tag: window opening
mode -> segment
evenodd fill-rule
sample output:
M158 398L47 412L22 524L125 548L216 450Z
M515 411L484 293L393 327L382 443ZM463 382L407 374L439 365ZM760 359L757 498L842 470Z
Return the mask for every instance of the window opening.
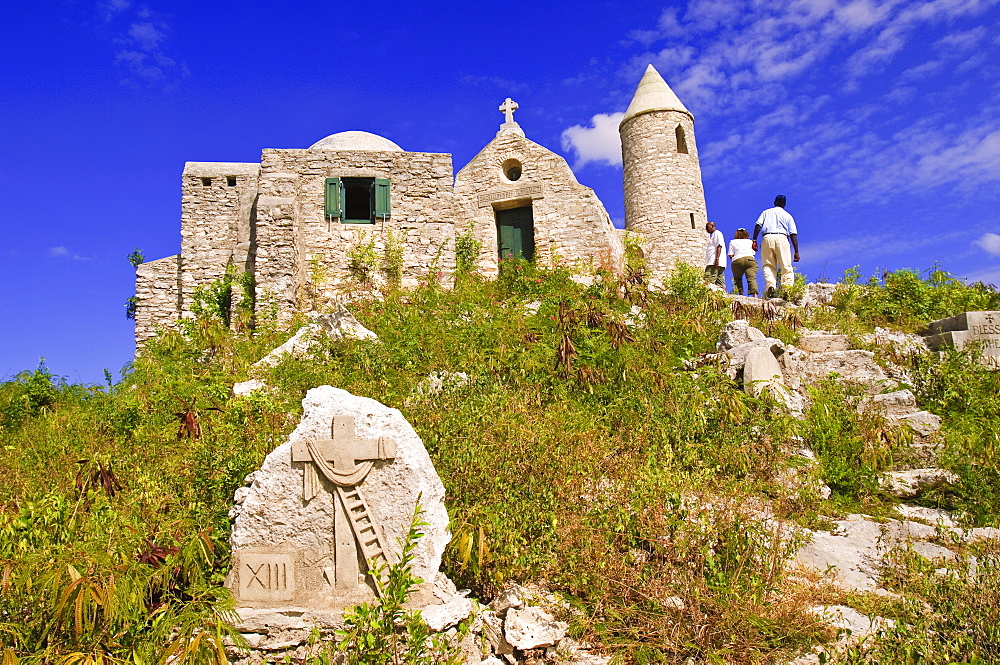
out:
M512 158L504 161L501 167L506 178L511 181L515 181L519 180L522 174L522 165L519 160Z
M236 176L227 176L227 185L230 187L235 187L237 184L237 180Z
M211 186L212 184L212 178L208 177L201 177L201 182L203 186Z
M324 190L324 212L327 219L339 218L343 223L357 223L372 224L378 219L385 220L391 216L391 203L390 180L385 178L345 178L331 177L325 179Z
M691 228L694 229L696 228L695 223L695 217L694 213L688 213L690 214L690 218Z
M675 129L677 153L688 154L688 148L686 142L686 138L684 130L679 124Z
M355 221L370 222L374 221L374 180L367 178L343 178L344 215L345 221Z

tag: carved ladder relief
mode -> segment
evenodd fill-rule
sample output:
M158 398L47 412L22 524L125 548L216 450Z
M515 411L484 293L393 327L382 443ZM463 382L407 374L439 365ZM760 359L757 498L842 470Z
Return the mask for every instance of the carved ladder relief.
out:
M305 462L303 482L303 498L308 501L315 497L322 487L320 474L332 484L335 496L334 541L334 562L333 580L328 580L335 588L352 589L365 583L361 567L367 568L370 560L388 563L381 527L375 520L360 486L377 460L390 460L395 457L396 441L382 437L375 439L360 439L355 434L355 418L350 416L336 416L331 423L331 437L327 439L310 439L295 441L292 448L292 462ZM380 581L372 570L365 570L372 580L376 593L381 595Z

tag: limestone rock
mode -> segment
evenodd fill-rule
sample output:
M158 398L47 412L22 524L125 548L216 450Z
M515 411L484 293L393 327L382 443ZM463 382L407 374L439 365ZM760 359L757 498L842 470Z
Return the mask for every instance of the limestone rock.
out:
M762 348L770 349L771 354L777 357L783 354L785 350L785 346L780 340L773 338L763 338L765 339L751 341L743 343L731 348L724 352L729 359L728 366L728 371L731 378L735 378L743 368L747 354L753 349Z
M818 305L829 304L832 300L839 284L819 283L810 283L806 285L806 289L800 304L803 307L816 306Z
M250 394L252 392L266 388L266 384L264 382L257 379L250 379L250 380L234 384L233 389L233 393L238 396Z
M907 333L876 327L874 333L862 336L862 340L867 344L884 348L893 352L897 355L909 356L928 352L928 345L925 339L918 334Z
M801 412L802 406L801 399L798 395L791 392L784 383L781 369L771 350L765 347L757 347L749 350L745 359L743 371L743 379L744 391L758 398L764 391L768 392L788 409L794 412Z
M256 362L253 367L257 368L274 366L281 362L282 358L287 355L296 358L303 358L316 346L320 331L319 327L314 324L307 324L301 328L289 339Z
M783 388L782 379L782 372L774 356L769 349L758 347L749 350L745 358L743 378L744 388L747 393L758 397L766 390L770 389Z
M721 334L717 347L720 352L729 350L737 346L750 342L755 342L764 340L766 336L763 332L756 328L749 325L748 321L741 319L727 323Z
M916 399L913 393L909 389L904 389L887 393L879 394L872 396L869 400L865 400L864 404L872 403L880 407L887 416L900 416L912 413L916 410Z
M927 490L948 484L955 484L959 478L953 473L944 469L934 468L923 468L901 471L885 472L882 477L882 486L888 493L900 498L912 498Z
M269 367L278 364L286 354L296 358L306 357L317 345L320 339L324 336L332 340L350 339L378 341L377 335L360 324L356 319L342 304L338 304L335 312L326 314L309 313L310 322L301 328L288 340L255 363L253 367Z
M934 537L938 532L935 527L906 520L889 520L881 524L861 515L850 515L847 519L836 522L837 527L832 531L810 531L812 540L799 550L794 559L794 564L824 575L829 574L833 583L846 590L875 590L878 586L878 572L882 558L890 549L921 539ZM930 543L919 543L921 555L937 558L952 556L949 549Z
M313 322L323 330L330 339L336 340L341 339L378 340L377 334L363 326L343 304L338 304L334 312L325 314L313 313L309 315Z
M549 614L540 608L536 607L528 607L523 609L510 609L504 620L504 633L508 642L517 649L526 650L552 646L559 642L565 635L567 624L557 621Z
M366 497L372 518L381 528L391 561L399 553L399 541L405 537L418 499L423 510L422 521L428 523L416 548L412 572L422 579L435 580L443 551L450 538L444 500L444 488L419 437L398 410L328 385L309 390L303 401L303 418L286 442L267 455L241 505L234 507L235 519L230 540L236 562L245 550L272 553L293 570L294 588L287 599L271 605L331 609L348 604L334 598L330 579L333 569L335 496L326 480L311 500L304 500L304 475L308 462L291 462L292 444L307 439L329 439L333 417L354 417L356 436L369 440L384 437L396 444L393 458L373 462L370 471L359 486ZM371 599L357 597L350 602Z
M895 507L895 512L906 519L917 519L947 528L954 528L958 526L957 522L952 518L951 514L942 509L936 509L902 504Z
M466 386L469 382L469 376L464 372L436 371L430 373L427 377L418 384L414 390L415 395L423 397L428 397Z
M804 351L818 353L836 351L846 351L850 349L849 341L846 335L827 332L828 331L802 331L797 347Z
M849 630L852 638L862 639L876 632L881 628L892 626L895 622L879 617L871 618L850 607L842 605L818 606L811 608L811 612L828 621L832 627L842 630Z
M835 373L839 378L864 384L868 393L878 393L891 383L882 368L876 363L872 352L861 350L848 350L809 354L805 359L802 366L803 378L807 383L814 384Z
M514 648L508 641L504 633L504 620L496 613L492 611L486 611L481 616L483 623L483 634L493 653L501 656L506 655L513 654Z
M666 609L679 612L685 610L686 605L683 599L677 596L670 596L662 601L662 606Z
M455 597L447 603L425 607L421 611L421 616L432 631L439 632L457 624L470 616L473 610L472 601L464 597Z
M941 417L927 411L918 411L894 418L910 427L915 433L922 436L926 436L941 429Z
M501 617L505 616L507 611L512 608L522 608L524 603L521 597L512 590L505 590L492 601L489 605L490 609L495 612Z

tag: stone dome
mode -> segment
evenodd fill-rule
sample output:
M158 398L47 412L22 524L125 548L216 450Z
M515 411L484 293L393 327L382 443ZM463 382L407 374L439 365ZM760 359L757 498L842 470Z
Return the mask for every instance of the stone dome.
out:
M361 131L346 131L330 135L311 145L309 149L348 151L403 151L400 147L390 140L372 133Z

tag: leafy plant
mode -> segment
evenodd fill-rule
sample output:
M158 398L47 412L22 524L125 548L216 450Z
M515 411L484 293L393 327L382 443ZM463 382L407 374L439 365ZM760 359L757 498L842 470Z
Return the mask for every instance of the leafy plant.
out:
M365 232L359 232L356 241L347 249L348 270L358 283L365 286L370 284L372 276L378 265L378 258L375 248L375 236L369 237Z
M462 233L455 236L455 249L456 279L460 280L465 277L473 273L476 269L480 253L482 249L482 243L474 236L474 226L471 222Z
M144 254L139 248L135 248L128 256L127 259L132 266L136 268L144 262Z
M415 508L407 535L400 543L401 549L400 561L387 566L384 561L370 561L374 576L380 580L381 596L374 604L363 604L346 610L343 618L347 629L338 632L339 643L336 650L348 665L385 665L389 664L426 665L437 663L456 665L462 662L457 647L443 635L432 634L418 611L406 610L404 606L410 595L422 581L411 572L415 548L423 535L420 529L428 525L420 520L421 509L419 503Z
M384 245L381 269L383 275L390 290L395 290L399 288L402 277L403 261L406 244L406 233L403 229L397 234L391 229L387 229L384 236Z

